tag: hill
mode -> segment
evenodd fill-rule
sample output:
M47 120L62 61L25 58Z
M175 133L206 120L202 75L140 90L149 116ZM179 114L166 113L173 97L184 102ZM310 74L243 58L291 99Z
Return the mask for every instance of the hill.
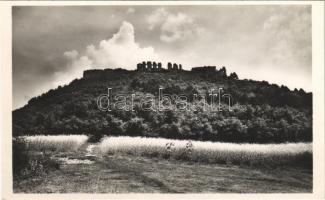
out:
M151 72L138 70L132 71L121 69L92 70L84 72L84 77L73 81L68 85L51 90L42 95L31 99L25 107L13 111L13 135L54 134L90 134L95 141L105 135L119 135L161 137L168 138L236 142L276 143L294 141L312 141L312 93L307 93L301 89L292 91L286 87L270 84L266 81L240 80L234 72L227 77L226 69L222 68L214 73L206 70L195 70L191 71L179 70L172 71L168 70ZM108 94L108 88L111 88L109 92L110 100L110 110L103 111L98 108L98 99L101 95ZM158 110L160 92L170 97L170 102L163 100L162 105L166 108L173 105L173 109ZM186 107L195 109L179 109L184 105L184 101L180 102L180 96L187 96ZM228 94L231 98L218 95L215 102L210 94L213 92L221 95ZM118 94L125 94L125 101L122 101L124 97L117 97ZM123 102L117 106L111 102ZM101 102L101 106L106 107L105 101ZM118 108L125 105L127 109ZM221 69L225 74L220 73Z

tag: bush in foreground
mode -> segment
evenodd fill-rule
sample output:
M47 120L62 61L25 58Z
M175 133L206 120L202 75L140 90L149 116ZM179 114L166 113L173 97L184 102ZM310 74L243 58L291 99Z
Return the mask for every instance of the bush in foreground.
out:
M40 153L42 154L33 154L31 153L29 148L28 148L26 140L21 138L14 138L13 141L13 173L14 179L18 179L24 177L36 175L40 175L47 174L49 170L55 169L59 169L59 164L55 161L50 158L50 155L48 155L43 152Z

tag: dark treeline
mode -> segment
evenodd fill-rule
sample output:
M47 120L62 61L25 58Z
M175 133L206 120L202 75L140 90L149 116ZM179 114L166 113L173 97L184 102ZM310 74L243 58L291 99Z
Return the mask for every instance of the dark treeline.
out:
M172 73L145 73L120 70L100 78L76 80L66 86L57 88L30 100L26 106L13 112L13 135L40 134L87 134L93 136L92 138L97 139L104 135L117 135L140 136L217 141L237 142L272 143L306 141L312 141L312 95L301 90L290 91L287 87L261 82L249 80L238 80L236 73L224 78L216 77L210 74L196 74L192 72ZM227 100L222 100L221 111L204 110L199 106L194 110L185 111L176 109L161 112L155 111L145 111L138 106L134 106L134 111L119 111L114 109L110 111L99 111L96 102L98 96L107 92L107 87L113 88L111 95L134 93L138 95L151 94L156 98L158 94L158 88L162 86L164 94L183 94L187 96L189 105L198 105L199 97L196 101L192 94L198 94L203 98L209 94L213 89L223 88L222 93L231 95L232 110L228 110ZM141 100L136 98L135 103ZM208 97L206 102L211 103Z

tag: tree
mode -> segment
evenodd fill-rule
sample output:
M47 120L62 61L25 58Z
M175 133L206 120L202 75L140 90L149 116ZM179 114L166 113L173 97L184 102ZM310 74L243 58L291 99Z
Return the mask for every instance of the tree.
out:
M245 138L247 130L247 126L242 123L238 118L234 117L229 117L231 118L226 118L224 119L220 122L215 124L216 128L218 131L219 135L219 139L223 140L224 141L243 142Z
M174 122L177 123L178 119L175 113L175 111L169 110L168 109L165 113L165 123L170 124Z
M225 69L224 65L218 72L219 76L225 78L227 77L226 67Z
M147 124L143 122L143 118L142 118L134 117L136 118L132 118L130 121L126 122L125 127L125 134L129 135L130 136L142 136L146 134L148 130L148 126Z
M238 79L238 75L234 72L230 74L229 77L231 79L239 80Z
M113 135L123 135L125 133L125 129L123 121L117 118L110 116L108 119L109 128L107 129L109 129L108 134Z
M160 129L159 130L159 135L166 138L179 139L180 139L181 132L179 124L173 123L169 124L166 124L162 125Z

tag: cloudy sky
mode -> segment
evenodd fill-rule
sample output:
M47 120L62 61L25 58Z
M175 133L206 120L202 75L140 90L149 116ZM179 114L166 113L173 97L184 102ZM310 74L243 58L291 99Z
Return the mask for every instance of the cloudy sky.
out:
M66 84L76 78L80 78L84 70L94 68L113 68L120 67L130 69L135 69L136 63L145 60L151 60L162 61L164 66L167 61L181 63L184 69L189 69L193 66L214 65L218 67L226 66L228 72L236 72L241 79L267 80L271 83L283 84L291 89L302 88L310 92L312 88L311 65L311 7L302 5L278 6L263 6L120 6L52 7L13 7L13 99L14 109L25 105L29 99L60 85Z

